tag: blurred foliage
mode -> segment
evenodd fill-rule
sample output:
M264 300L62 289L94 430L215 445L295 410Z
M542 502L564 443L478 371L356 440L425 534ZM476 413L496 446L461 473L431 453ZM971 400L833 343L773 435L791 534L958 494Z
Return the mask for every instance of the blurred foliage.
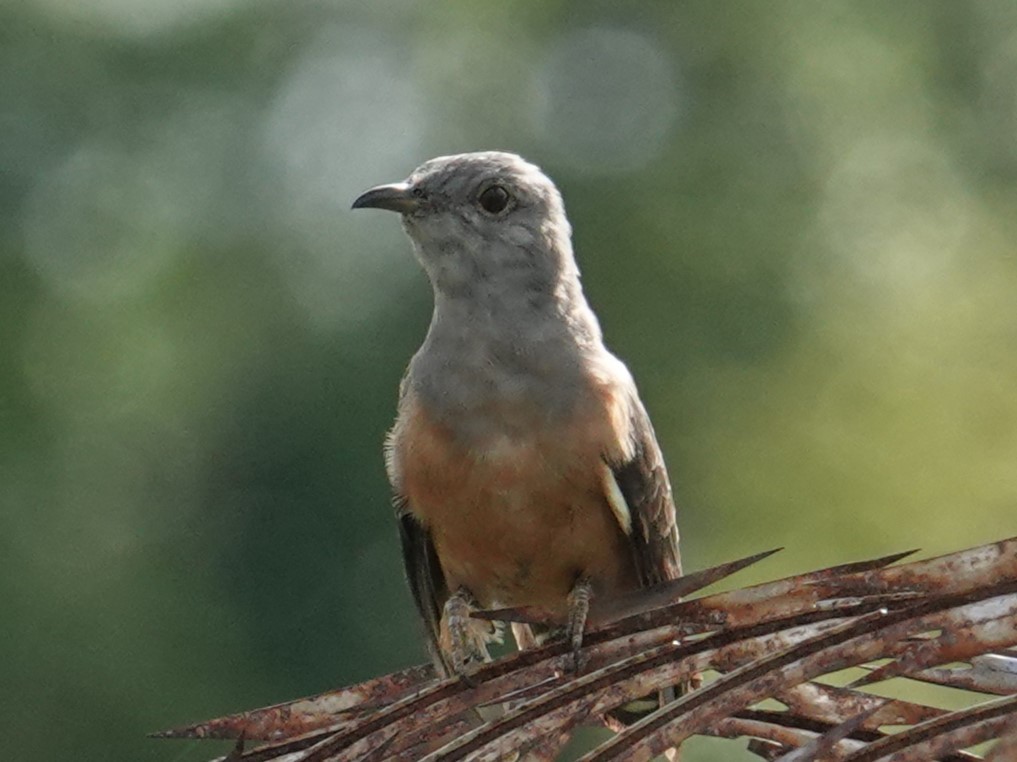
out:
M1017 533L1017 256L1017 6L1009 2L561 2L298 2L222 0L31 0L0 5L0 598L5 756L14 759L200 759L209 751L144 740L143 732L306 694L423 660L404 582L380 453L402 368L426 329L431 298L394 218L346 211L360 189L400 178L432 155L488 148L513 149L542 165L565 192L587 290L614 350L631 364L650 409L681 501L685 557L693 569L780 544L789 549L757 574L764 577L917 546L937 553ZM706 743L695 759L743 759L735 747Z

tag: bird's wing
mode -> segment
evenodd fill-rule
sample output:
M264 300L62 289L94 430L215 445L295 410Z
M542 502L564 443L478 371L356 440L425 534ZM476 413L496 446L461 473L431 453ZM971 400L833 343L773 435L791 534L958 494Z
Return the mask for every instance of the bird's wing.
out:
M625 502L631 526L629 533L632 542L636 568L643 586L649 586L682 576L675 505L663 457L647 413L637 397L631 401L631 435L633 447L631 457L620 463L610 464L614 479Z
M410 512L405 498L397 495L394 500L398 521L406 574L414 602L425 625L429 649L437 666L444 665L439 640L444 606L450 595L445 578L429 533L414 517Z

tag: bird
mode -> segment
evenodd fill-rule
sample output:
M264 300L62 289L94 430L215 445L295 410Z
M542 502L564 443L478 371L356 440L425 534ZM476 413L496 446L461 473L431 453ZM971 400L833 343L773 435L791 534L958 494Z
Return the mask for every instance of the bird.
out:
M400 385L396 420L385 441L385 461L397 516L407 579L439 673L466 678L489 658L489 645L502 637L502 627L470 616L477 610L533 605L553 614L555 628L512 623L517 647L530 648L553 636L566 637L578 668L584 631L596 622L589 603L676 579L682 575L675 502L661 449L630 371L605 345L600 325L583 292L562 197L552 180L537 166L510 152L485 151L437 157L416 168L405 181L370 188L351 207L396 211L433 290L433 313L424 341L411 360Z

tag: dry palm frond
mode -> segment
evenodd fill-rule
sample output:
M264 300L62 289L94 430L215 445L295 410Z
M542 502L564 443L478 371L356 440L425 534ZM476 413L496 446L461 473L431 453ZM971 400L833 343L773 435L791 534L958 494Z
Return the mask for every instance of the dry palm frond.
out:
M586 633L580 674L570 674L567 644L556 642L484 664L469 681L436 678L431 667L416 667L328 693L156 734L162 737L238 739L230 760L276 761L553 759L579 725L602 724L608 711L708 671L720 676L649 714L588 753L583 761L646 760L696 735L751 738L748 748L763 759L784 761L979 760L964 749L998 738L986 760L1017 760L1017 653L1017 590L1017 538L928 560L894 566L908 553L837 567L732 591L690 598L696 591L770 554L763 554L690 575L671 583L601 604L610 623ZM907 678L996 697L956 711L873 695L860 688L890 678ZM847 667L866 667L877 660L890 660L847 687L834 687L814 680ZM482 612L477 616L510 621L543 622L547 614L533 608ZM494 719L480 720L477 707L497 707ZM760 708L763 699L775 699L784 709ZM245 751L249 741L264 742Z

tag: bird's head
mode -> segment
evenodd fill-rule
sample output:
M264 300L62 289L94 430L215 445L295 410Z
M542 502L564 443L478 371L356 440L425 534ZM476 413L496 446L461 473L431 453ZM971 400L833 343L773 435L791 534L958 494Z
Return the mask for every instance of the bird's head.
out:
M509 152L478 152L435 158L421 165L403 182L379 186L365 192L354 201L353 208L377 208L399 212L421 262L437 289L458 287L492 278L503 278L506 271L526 272L530 279L552 285L562 274L574 272L569 227L561 197L553 182L536 166Z

